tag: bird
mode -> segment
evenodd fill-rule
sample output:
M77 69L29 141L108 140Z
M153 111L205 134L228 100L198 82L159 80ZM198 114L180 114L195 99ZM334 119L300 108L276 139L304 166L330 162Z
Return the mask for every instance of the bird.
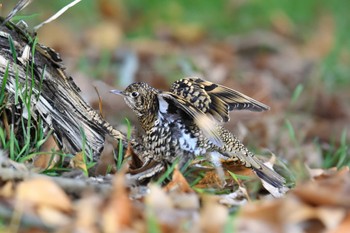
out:
M215 158L236 160L246 167L252 169L259 178L276 188L285 187L285 179L275 171L267 166L241 143L238 138L222 126L230 120L229 112L235 110L247 110L259 112L269 110L268 106L250 97L230 88L195 77L187 77L176 81L172 84L169 91L161 91L144 82L136 82L129 85L123 91L111 89L111 93L123 96L125 102L136 115L144 132L141 141L141 145L137 143L137 151L144 154L145 165L140 170L143 178L149 178L156 173L165 170L158 164L171 164L177 161L180 167L200 155L208 155ZM152 171L152 166L158 167Z

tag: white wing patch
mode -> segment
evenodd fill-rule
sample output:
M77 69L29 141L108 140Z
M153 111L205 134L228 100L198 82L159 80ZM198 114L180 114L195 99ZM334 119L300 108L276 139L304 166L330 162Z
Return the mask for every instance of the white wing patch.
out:
M158 97L159 107L159 111L164 114L168 113L167 112L167 110L169 106L168 102L164 100L164 99L161 95L157 95Z
M198 146L197 144L198 140L198 139L194 137L195 138L190 137L190 134L185 134L184 130L181 131L182 134L179 139L179 144L181 149L186 151L190 151L193 152L197 150Z

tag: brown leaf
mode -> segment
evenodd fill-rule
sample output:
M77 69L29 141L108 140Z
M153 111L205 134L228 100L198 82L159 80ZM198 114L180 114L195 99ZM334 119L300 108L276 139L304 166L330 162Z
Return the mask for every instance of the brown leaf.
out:
M165 192L174 191L181 193L187 193L194 192L183 175L179 170L177 166L174 170L172 177L172 179L164 188Z
M145 203L155 209L162 209L164 210L173 208L173 204L171 199L166 193L166 192L157 185L150 184L150 192L148 196L146 196Z
M7 182L3 185L2 186L0 190L0 196L6 198L8 198L13 197L14 193L14 185L13 181L9 181Z
M348 233L350 229L350 214L348 213L344 220L343 220L337 228L329 232L332 233Z
M44 206L63 211L68 212L72 210L72 205L70 200L63 190L51 180L48 178L36 178L24 181L19 184L16 190L16 199L23 203L28 203L38 207L44 207Z
M83 174L88 174L88 171L86 163L84 158L84 153L82 152L80 152L76 154L73 158L70 163L73 168L77 168L82 170L85 173Z
M50 207L50 206L45 205L40 207L37 210L37 212L40 217L46 224L51 225L58 226L62 226L66 225L71 222L71 217L55 208Z
M79 200L76 205L76 214L75 231L78 232L88 232L86 233L92 232L90 233L98 232L96 224L99 222L100 216L100 212L101 204L102 200L100 196L88 194L88 195Z
M222 183L216 171L217 170L213 170L205 172L205 176L195 185L195 188L199 188L199 189L215 187L217 188L221 188L221 183Z
M320 176L315 178L315 182L309 182L294 189L293 192L294 193L305 202L315 205L342 206L343 207L350 208L350 196L348 195L350 191L350 176L349 169L350 168L346 167L339 171L335 171L329 170Z
M134 209L125 186L124 173L118 173L114 176L113 185L113 190L109 200L106 204L106 206L103 210L102 215L103 228L104 232L118 232L130 226L132 222L132 218L134 213Z
M61 156L50 153L46 153L48 154L43 154L37 155L34 159L34 166L40 169L47 169L52 168L60 161L60 157ZM42 146L41 149L41 151L49 151L47 152L59 150L58 146L55 141L53 137L54 136L50 136Z
M226 222L227 222L228 214L228 209L222 205L218 203L218 201L217 197L208 196L204 196L202 201L203 205L203 209L201 210L200 217L199 227L200 232L223 232L223 228Z

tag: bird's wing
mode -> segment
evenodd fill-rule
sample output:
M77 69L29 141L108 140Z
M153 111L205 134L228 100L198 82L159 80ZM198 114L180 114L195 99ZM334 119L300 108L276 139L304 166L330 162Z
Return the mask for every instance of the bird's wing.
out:
M186 100L172 93L168 92L163 92L158 94L159 106L160 111L171 114L180 114L179 110L187 115L193 123L197 125L204 135L215 145L219 147L223 146L223 143L220 137L219 133L216 128L217 124L215 120L210 116L207 115Z
M237 91L221 85L215 84L198 78L192 77L188 78L180 79L172 84L170 92L181 97L189 102L194 106L201 109L204 113L212 115L217 121L221 122L225 122L229 121L229 111L236 110L264 111L270 108L266 105Z

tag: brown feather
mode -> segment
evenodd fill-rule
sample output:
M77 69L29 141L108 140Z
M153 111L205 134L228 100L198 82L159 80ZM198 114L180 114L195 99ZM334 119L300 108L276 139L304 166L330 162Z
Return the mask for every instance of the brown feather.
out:
M212 115L217 121L221 122L225 122L229 121L229 111L236 110L264 111L270 108L266 105L237 91L221 85L215 84L198 78L192 77L188 77L174 82L172 86L170 91L175 94L185 99L190 102L196 107L201 109L204 113Z

